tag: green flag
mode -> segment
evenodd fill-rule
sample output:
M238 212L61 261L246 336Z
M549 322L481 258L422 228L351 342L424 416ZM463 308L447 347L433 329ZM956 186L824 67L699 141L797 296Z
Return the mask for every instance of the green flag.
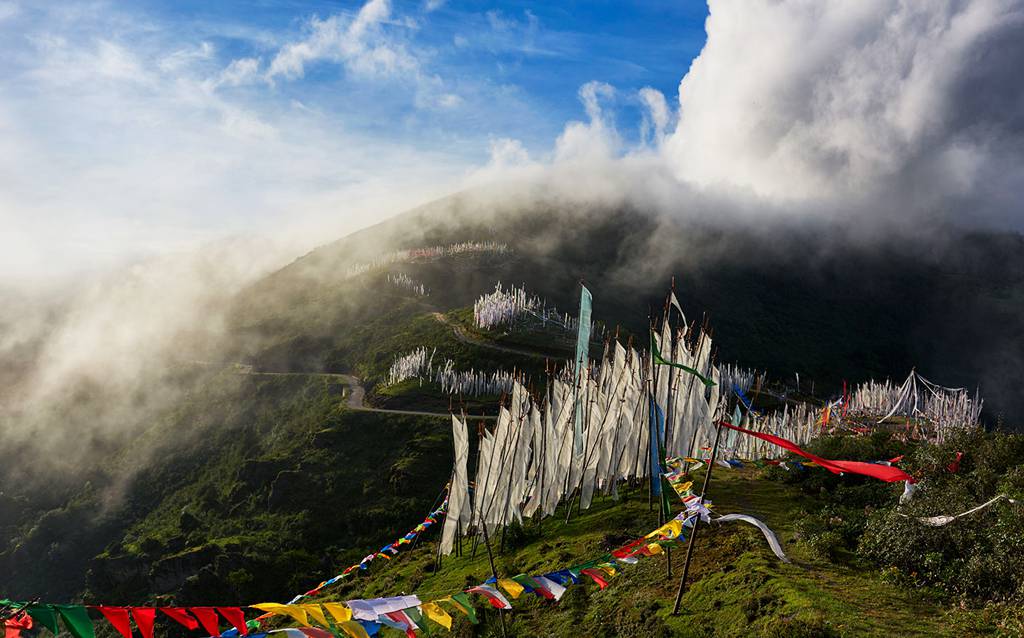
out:
M653 362L659 365L668 365L685 371L697 377L705 386L710 387L716 385L715 382L705 377L697 370L676 362L669 361L663 358L657 346L654 333L652 330L651 335L651 350Z
M451 595L452 601L465 613L473 624L478 624L478 621L472 601L466 593L463 592Z
M72 605L54 605L65 625L72 635L76 638L95 638L93 625L84 606Z
M47 605L40 605L36 606L30 606L25 610L32 618L34 622L42 625L49 629L55 636L58 632L57 615L53 608Z

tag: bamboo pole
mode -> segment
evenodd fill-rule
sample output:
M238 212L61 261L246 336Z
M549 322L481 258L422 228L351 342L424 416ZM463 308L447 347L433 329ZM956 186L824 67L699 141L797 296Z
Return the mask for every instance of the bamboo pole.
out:
M692 557L699 524L701 519L699 515L695 518L688 543L688 545L682 573L676 595L672 615L677 615L680 607L681 601L685 586ZM707 468L701 494L700 501L702 505L705 502L720 439L721 431L721 427L720 423L716 423L716 435L710 459Z

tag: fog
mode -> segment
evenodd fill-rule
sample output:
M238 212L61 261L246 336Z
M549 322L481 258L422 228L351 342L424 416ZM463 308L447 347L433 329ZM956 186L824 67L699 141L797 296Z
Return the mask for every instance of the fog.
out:
M273 117L222 98L200 76L168 63L151 65L118 48L81 49L57 41L47 45L47 64L34 76L41 91L66 82L81 92L82 126L99 125L110 138L111 161L72 173L63 193L53 194L45 183L58 178L46 165L54 139L37 139L16 167L8 155L0 166L25 177L0 197L6 251L0 320L0 357L5 373L3 438L37 452L58 450L66 466L88 451L79 440L116 440L177 397L178 389L162 376L171 362L217 356L231 294L320 244L448 192L466 191L478 209L500 216L539 205L605 209L625 206L678 221L783 228L803 220L834 223L847 230L828 238L866 245L895 234L919 244L947 241L949 227L1019 231L1024 223L1024 85L1018 78L1024 59L1024 1L826 2L799 0L711 0L706 46L689 67L680 59L680 86L675 100L648 86L628 93L597 79L579 88L581 118L567 123L548 149L532 153L514 136L490 139L486 162L391 142L379 148L359 135L332 136L324 116L296 109ZM104 408L68 423L55 421L52 406L81 384L100 389ZM301 74L309 49L283 46L260 82ZM657 255L679 250L654 234L631 273L641 278L661 273ZM639 132L621 130L614 110L628 101L644 112ZM321 23L320 46L372 24ZM0 124L6 132L28 104L0 100ZM152 219L82 214L141 206ZM253 66L235 62L223 82L243 85ZM711 260L731 252L726 242L695 253L694 259ZM340 59L362 61L368 45L348 43ZM231 234L195 219L220 214L230 219ZM120 124L104 114L114 103L133 114ZM165 118L164 138L141 126L149 118ZM378 2L355 19L378 20L388 4ZM66 107L49 103L39 119L59 118ZM98 63L107 75L101 83L86 71ZM75 242L96 243L63 259ZM400 70L419 73L417 65L400 57ZM196 119L199 112L216 112L213 120Z

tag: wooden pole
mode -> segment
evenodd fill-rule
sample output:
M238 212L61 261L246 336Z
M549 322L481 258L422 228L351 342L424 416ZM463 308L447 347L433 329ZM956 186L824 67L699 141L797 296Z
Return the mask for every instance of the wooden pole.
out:
M687 552L684 562L683 571L677 591L674 605L672 615L677 615L678 613L688 574L693 552L699 524L701 519L699 515L695 518L688 543ZM716 435L710 459L707 468L700 499L701 505L705 502L720 439L721 431L721 425L716 422Z
M498 577L491 548L489 543L489 539L486 522L484 522L482 526L483 534L493 578L497 579ZM502 636L507 637L503 614L503 610L499 609L498 612Z

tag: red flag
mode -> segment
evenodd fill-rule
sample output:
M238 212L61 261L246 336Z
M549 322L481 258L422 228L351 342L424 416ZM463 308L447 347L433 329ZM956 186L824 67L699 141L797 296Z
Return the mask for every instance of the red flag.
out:
M211 607L191 607L189 609L197 619L209 636L220 636L219 623L219 619L215 609Z
M947 465L947 470L951 473L957 473L960 468L960 463L963 457L963 452L956 452L956 457L954 461Z
M809 459L828 470L836 474L847 473L869 476L886 482L907 481L915 484L917 480L899 468L872 463L855 461L830 460L822 458L805 451L795 444L785 439L769 434L748 430L720 420L720 425L761 439Z
M143 638L153 638L153 628L155 620L156 609L151 607L137 607L131 609L131 614Z
M96 607L117 631L125 638L132 638L131 626L129 616L129 609L122 607L112 607L98 606Z
M4 638L22 638L21 632L24 630L32 629L34 625L32 617L26 613L20 612L12 618L8 619L4 622Z
M611 552L612 556L616 558L626 558L640 551L640 547L646 543L646 539L642 538L633 541Z
M244 613L240 608L234 607L217 607L216 610L234 627L238 630L240 635L247 635L248 631L246 624Z
M596 582L602 590L609 585L608 584L605 572L592 568L580 570L582 574L586 574Z
M186 609L174 607L165 607L159 609L173 619L190 630L194 630L199 627L199 623L190 615Z
M408 638L417 638L414 628L414 622L406 615L404 611L396 611L383 614L387 617L403 630L404 630Z

